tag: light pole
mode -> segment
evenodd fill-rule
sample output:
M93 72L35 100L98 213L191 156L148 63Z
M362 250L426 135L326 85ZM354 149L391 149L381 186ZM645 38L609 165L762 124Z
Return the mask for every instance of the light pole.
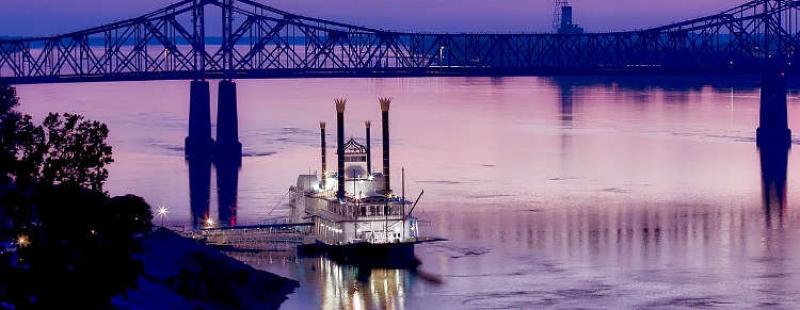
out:
M160 216L161 220L161 226L163 229L164 225L164 219L167 213L168 213L168 209L166 208L162 205L162 207L161 205L157 211L157 214Z

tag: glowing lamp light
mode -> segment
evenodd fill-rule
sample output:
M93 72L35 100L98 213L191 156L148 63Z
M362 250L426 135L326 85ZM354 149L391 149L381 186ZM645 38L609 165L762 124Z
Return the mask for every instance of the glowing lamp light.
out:
M214 220L210 217L206 219L206 225L209 227L213 227L214 225Z
M164 227L164 219L166 216L168 212L168 209L162 205L161 205L157 211L158 216L161 218L161 226Z
M17 242L18 246L23 247L30 245L30 241L27 235L21 235L17 238Z

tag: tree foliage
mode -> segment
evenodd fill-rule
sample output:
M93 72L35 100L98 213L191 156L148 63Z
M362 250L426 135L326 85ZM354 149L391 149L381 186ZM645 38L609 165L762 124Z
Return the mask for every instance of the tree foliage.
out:
M138 277L143 271L143 265L132 255L141 249L136 236L150 231L149 221L152 217L149 206L140 197L128 196L110 198L104 193L84 188L71 186L37 186L32 195L28 207L22 210L34 213L27 216L35 218L35 224L16 228L18 235L26 237L27 245L18 247L16 260L0 269L0 298L22 308L110 308L111 297L135 286Z
M7 183L12 181L22 186L30 186L39 175L45 155L47 151L47 145L44 130L40 127L34 124L30 116L16 113L11 113L2 118L2 122L0 125L0 174L0 183Z
M107 125L72 114L49 114L40 126L35 125L31 117L15 110L20 101L13 88L6 85L0 85L0 244L16 243L15 251L6 251L0 247L0 308L11 306L22 308L72 308L83 309L110 308L112 297L135 285L138 277L142 272L142 264L133 256L139 249L137 236L150 231L152 215L150 206L140 197L129 195L111 198L101 189L109 175L106 166L112 162L112 149L106 142L109 132Z
M110 131L105 124L95 121L85 120L81 115L65 113L63 114L51 113L44 119L42 126L36 126L30 117L13 110L20 103L13 88L6 85L0 85L0 178L0 183L14 182L19 186L25 186L33 183L57 185L82 186L100 191L108 177L107 165L113 162L112 147L106 143Z
M16 93L16 89L5 84L0 83L0 115L5 115L11 112L19 103L19 99Z
M54 113L50 113L43 122L43 129L46 134L47 140L46 154L43 158L41 169L41 177L39 181L51 184L59 184L83 186L97 190L102 190L102 186L108 177L107 165L113 162L111 146L105 144L109 131L106 125L98 122L85 120L79 115L66 113L61 115Z
M0 84L0 184L6 184L15 180L17 175L30 176L35 175L36 166L41 162L41 148L44 144L43 141L44 135L41 128L33 124L30 116L24 115L14 110L19 102L15 89L7 85Z

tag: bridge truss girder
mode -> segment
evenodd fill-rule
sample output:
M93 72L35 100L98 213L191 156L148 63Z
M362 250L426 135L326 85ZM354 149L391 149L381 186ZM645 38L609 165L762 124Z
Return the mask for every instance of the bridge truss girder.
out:
M0 40L0 79L13 83L39 83L85 81L221 78L316 76L363 76L501 74L516 74L594 71L682 71L711 72L756 70L766 57L781 57L789 67L796 60L800 37L800 0L755 0L718 14L654 28L636 31L584 34L550 34L410 33L379 30L291 14L250 0L185 0L143 16L81 31L50 37ZM221 34L222 42L209 42L206 35L209 7L221 12L222 28L215 32Z

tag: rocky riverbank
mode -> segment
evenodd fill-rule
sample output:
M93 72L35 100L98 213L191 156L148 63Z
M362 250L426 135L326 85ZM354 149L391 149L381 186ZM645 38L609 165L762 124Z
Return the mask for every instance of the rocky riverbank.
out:
M142 238L143 249L139 256L144 266L143 276L139 278L137 288L115 298L115 306L126 309L210 309L214 308L277 309L286 298L299 284L295 281L255 269L221 253L216 249L187 238L165 229L159 229Z

